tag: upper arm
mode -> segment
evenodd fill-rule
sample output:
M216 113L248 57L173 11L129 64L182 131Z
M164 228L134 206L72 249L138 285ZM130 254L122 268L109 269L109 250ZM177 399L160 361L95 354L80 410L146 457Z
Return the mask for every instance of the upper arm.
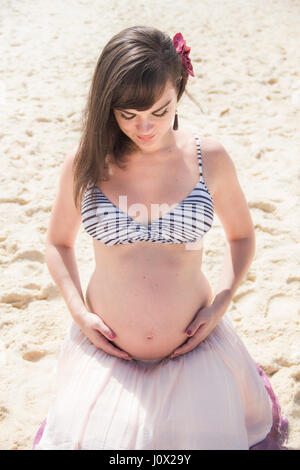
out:
M227 241L230 241L242 238L254 237L254 228L246 199L239 182L234 164L224 147L220 143L216 143L214 151L214 172L216 180L214 196L213 196L215 211L221 222L226 235Z
M79 229L81 221L81 217L80 210L76 208L73 196L73 172L72 168L76 151L74 150L68 154L62 166L60 176L57 194L51 211L50 220L47 232L46 243L71 247L74 245L75 239Z

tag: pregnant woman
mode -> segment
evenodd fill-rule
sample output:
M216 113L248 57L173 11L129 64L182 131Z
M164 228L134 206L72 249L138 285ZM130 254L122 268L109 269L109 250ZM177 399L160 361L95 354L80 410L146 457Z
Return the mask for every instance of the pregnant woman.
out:
M287 430L287 421L282 419L278 401L265 374L253 360L226 315L233 296L248 270L255 252L255 236L250 214L231 159L220 143L183 129L178 125L177 104L184 92L189 75L194 75L188 48L180 32L172 38L157 29L139 26L125 29L113 37L104 48L96 66L86 108L83 132L79 146L65 160L47 234L46 257L48 268L62 295L73 320L59 357L55 393L48 414L35 439L34 449L114 449L118 450L145 449L287 449L283 445ZM218 214L226 235L227 247L216 295L201 269L204 236L213 226L214 214ZM74 253L75 239L81 223L93 242L95 267L84 296Z

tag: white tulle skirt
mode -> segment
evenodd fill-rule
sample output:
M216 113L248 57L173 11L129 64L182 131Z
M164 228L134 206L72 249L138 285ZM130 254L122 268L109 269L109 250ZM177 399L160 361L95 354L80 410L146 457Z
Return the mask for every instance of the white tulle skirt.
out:
M117 450L170 449L174 450L195 449L202 450L247 449L265 439L273 425L272 401L255 363L225 314L211 334L192 351L176 358L150 361L133 360L129 361L114 357L95 347L74 322L62 347L58 362L55 394L46 419L36 437L34 445L35 450L102 449Z

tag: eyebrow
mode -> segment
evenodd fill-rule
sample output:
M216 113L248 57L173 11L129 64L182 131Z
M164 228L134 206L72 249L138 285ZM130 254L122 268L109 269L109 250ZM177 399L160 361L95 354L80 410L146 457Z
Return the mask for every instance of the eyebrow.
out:
M157 112L159 111L168 105L171 101L170 99L167 103L164 103L166 104L162 106L158 109L152 112L152 114ZM125 114L129 114L134 115L134 113L129 112L120 108L117 108L121 111L127 113Z

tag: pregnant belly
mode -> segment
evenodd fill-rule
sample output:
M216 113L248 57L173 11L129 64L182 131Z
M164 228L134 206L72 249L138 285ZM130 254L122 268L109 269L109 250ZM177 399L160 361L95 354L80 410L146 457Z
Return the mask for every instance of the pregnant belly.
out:
M212 291L207 279L202 272L184 279L176 273L166 275L162 272L153 278L149 273L134 279L116 277L112 279L105 278L94 273L87 288L86 295L86 304L89 311L99 315L106 324L115 332L116 336L113 343L136 359L156 359L168 356L175 349L187 340L185 330L194 317L198 309L210 304L212 300Z

